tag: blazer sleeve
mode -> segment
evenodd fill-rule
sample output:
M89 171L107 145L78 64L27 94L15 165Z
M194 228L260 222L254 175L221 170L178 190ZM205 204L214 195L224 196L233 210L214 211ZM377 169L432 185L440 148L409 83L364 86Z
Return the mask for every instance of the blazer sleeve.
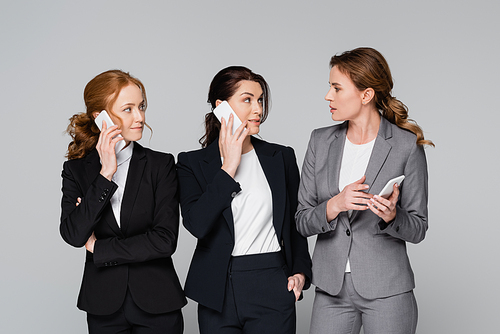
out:
M425 154L423 147L415 144L410 154L405 166L404 171L405 178L400 189L400 198L396 207L396 216L394 220L388 224L381 220L378 222L380 232L385 233L408 242L414 243L418 243L424 239L428 228L428 177L427 164Z
M108 180L99 173L85 192L82 190L78 181L78 176L84 172L83 168L79 169L78 161L66 161L63 166L62 177L62 191L60 233L65 242L75 247L83 247L94 230L96 225L99 221L104 209L109 203L110 199L118 187L114 182ZM81 204L76 206L77 198L81 198Z
M291 238L293 257L293 265L291 269L291 274L302 273L306 276L306 282L304 286L304 290L309 288L312 276L312 264L308 249L307 239L298 233L294 217L297 207L298 200L297 198L300 176L298 167L296 161L296 157L293 149L289 147L288 170L287 190L289 195L290 203Z
M170 154L161 154L161 158L150 162L158 164L158 168L153 169L158 174L151 177L156 180L154 198L147 199L155 202L152 224L143 233L124 238L118 236L97 240L94 247L94 255L93 253L94 264L99 267L103 266L143 262L155 259L169 257L176 251L179 229L178 184L175 168L174 157Z
M328 199L324 201L320 201L317 189L316 168L322 168L325 166L316 166L316 145L315 138L316 130L312 132L304 160L303 164L300 184L298 194L298 208L295 216L299 233L305 237L307 237L335 230L337 225L340 214L331 221L327 221L326 212Z
M183 152L178 155L177 171L179 180L181 213L183 218L183 224L190 233L200 240L209 234L221 217L224 210L230 207L234 196L241 191L240 185L231 176L221 169L217 171L212 180L204 181L200 168L196 169L197 165L199 166L200 161L196 159L196 155L193 154L194 159L190 160L190 154Z

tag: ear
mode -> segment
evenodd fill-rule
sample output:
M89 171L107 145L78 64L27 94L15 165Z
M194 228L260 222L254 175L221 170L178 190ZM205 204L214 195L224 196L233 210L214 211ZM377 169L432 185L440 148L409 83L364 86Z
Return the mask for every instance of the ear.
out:
M222 102L222 100L218 100L220 99L216 100L215 106L218 107Z
M366 88L362 93L362 101L363 105L366 105L370 103L373 99L375 95L375 93L373 89L371 88Z
M97 116L101 113L97 111L96 111L92 113L92 115L94 119L98 117Z

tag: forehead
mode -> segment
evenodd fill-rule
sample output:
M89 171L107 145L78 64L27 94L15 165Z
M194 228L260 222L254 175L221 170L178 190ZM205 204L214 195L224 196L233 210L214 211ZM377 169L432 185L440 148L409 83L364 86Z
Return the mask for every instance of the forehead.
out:
M143 99L142 93L139 87L132 83L122 88L118 94L115 104L119 105L122 104L130 102L141 102Z
M241 80L243 81L240 81L239 86L235 93L235 95L240 95L246 93L250 93L254 95L255 96L261 96L263 93L262 89L259 83L254 81L245 80Z
M354 85L354 84L350 78L339 70L336 65L330 70L330 74L329 78L330 84L334 84L335 83L343 85Z

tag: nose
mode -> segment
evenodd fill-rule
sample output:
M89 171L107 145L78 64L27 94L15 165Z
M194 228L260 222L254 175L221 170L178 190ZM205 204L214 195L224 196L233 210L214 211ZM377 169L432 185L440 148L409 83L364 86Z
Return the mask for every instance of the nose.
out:
M135 108L133 109L134 117L134 122L139 123L144 123L144 113L139 110L140 109Z
M332 88L330 88L327 93L324 99L327 101L333 101L333 99Z
M253 104L253 113L256 114L261 115L263 111L263 107L260 102L259 104L258 102Z

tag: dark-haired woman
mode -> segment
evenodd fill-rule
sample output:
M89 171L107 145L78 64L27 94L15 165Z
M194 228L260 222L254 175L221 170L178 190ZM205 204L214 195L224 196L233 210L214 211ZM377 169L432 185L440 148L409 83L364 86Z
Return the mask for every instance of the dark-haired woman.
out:
M235 66L222 69L213 79L209 90L208 101L213 109L223 101L227 101L243 124L232 134L233 115L220 123L211 111L205 118L206 134L200 139L203 149L179 154L177 167L180 187L180 200L184 226L198 239L185 286L186 295L198 303L198 318L200 333L274 333L296 333L295 303L300 297L303 289L308 288L311 276L311 265L306 239L297 233L293 216L297 206L299 173L294 152L292 148L266 142L251 136L259 133L260 126L268 116L269 88L264 78L244 67Z
M299 232L305 237L318 235L313 260L313 284L317 286L311 321L311 333L359 333L362 325L366 334L383 333L415 333L417 322L417 307L413 291L415 284L406 249L406 242L418 243L424 239L427 228L427 168L423 145L434 145L425 139L420 128L408 120L408 110L403 103L391 96L393 81L387 62L379 52L371 48L359 48L331 58L330 88L325 98L329 103L332 119L343 123L313 131L303 165L299 194L299 203L296 219ZM400 187L394 184L392 193L387 199L377 195L388 181L400 175L406 176Z
M72 138L62 172L63 184L62 210L60 232L66 242L75 247L85 246L87 250L82 284L78 300L78 308L86 311L89 333L183 333L183 319L181 311L186 301L171 259L177 244L179 222L177 180L173 155L145 149L135 141L142 138L147 103L145 89L139 80L122 71L113 70L99 74L88 83L84 92L86 113L76 114L70 120L68 131ZM111 126L103 121L101 133L93 120L105 109L115 125ZM118 152L115 151L115 143L123 140L126 146Z

